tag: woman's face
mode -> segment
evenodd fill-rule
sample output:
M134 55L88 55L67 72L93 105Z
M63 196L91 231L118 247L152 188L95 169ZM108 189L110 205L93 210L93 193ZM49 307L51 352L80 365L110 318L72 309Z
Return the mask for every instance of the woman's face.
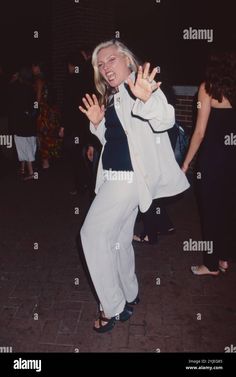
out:
M33 63L32 67L32 71L33 75L37 76L38 75L41 73L40 67L38 65L34 65Z
M112 87L117 87L123 82L127 79L130 74L130 70L128 67L129 63L129 59L117 50L116 46L110 46L100 50L98 54L97 59L98 68L100 73L108 83Z

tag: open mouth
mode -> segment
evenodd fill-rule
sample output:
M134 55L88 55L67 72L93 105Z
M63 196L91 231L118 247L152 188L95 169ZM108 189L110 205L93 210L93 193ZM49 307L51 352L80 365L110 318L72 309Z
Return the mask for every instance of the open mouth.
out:
M108 72L106 75L106 77L109 83L111 83L115 80L116 76L114 72Z

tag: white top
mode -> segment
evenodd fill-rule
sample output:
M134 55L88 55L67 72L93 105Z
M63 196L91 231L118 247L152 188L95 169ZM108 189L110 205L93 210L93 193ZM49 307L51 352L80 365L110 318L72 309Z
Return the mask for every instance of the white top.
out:
M127 84L123 83L119 86L119 92L114 95L114 104L117 115L123 127L127 137L132 165L137 182L137 187L139 194L139 205L141 212L146 212L151 204L153 199L157 198L173 196L182 192L190 186L185 175L181 170L175 159L174 153L170 143L168 133L164 131L174 126L175 121L174 108L168 104L164 94L159 88L154 92L146 103L138 99L132 98L129 93L129 88ZM106 130L104 117L96 129L92 123L90 123L90 131L98 137L103 146L98 167L97 177L95 191L97 194L105 179L102 164L102 154L106 141L104 135ZM130 77L133 81L135 76L133 72Z

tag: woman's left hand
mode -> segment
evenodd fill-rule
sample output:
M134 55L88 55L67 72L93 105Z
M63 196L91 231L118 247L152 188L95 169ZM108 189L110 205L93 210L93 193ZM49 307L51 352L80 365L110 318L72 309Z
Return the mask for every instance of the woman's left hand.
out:
M149 75L150 63L147 63L145 66L144 71L142 66L139 66L136 82L134 84L130 78L128 78L127 82L130 88L130 89L134 95L136 97L142 101L145 102L151 97L153 91L160 87L161 83L157 81L157 83L153 81L155 76L156 76L158 70L157 67L153 69L151 73Z
M87 150L87 158L90 159L88 160L92 162L93 160L94 153L94 149L93 146L89 146Z
M187 172L189 168L189 164L185 162L184 162L181 168L181 169L186 175L186 171Z

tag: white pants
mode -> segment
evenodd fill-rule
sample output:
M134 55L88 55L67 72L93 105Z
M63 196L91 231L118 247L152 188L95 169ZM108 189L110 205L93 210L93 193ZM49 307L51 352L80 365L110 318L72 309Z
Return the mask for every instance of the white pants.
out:
M90 274L102 308L107 317L112 317L122 312L126 303L134 300L138 293L138 284L135 272L134 250L132 246L133 232L135 221L138 211L138 196L137 183L134 176L132 183L125 181L112 181L106 180L101 187L90 208L81 230L81 239L85 256Z
M23 137L15 135L14 134L14 138L17 152L19 161L35 162L36 144L36 138L35 136L27 137Z

